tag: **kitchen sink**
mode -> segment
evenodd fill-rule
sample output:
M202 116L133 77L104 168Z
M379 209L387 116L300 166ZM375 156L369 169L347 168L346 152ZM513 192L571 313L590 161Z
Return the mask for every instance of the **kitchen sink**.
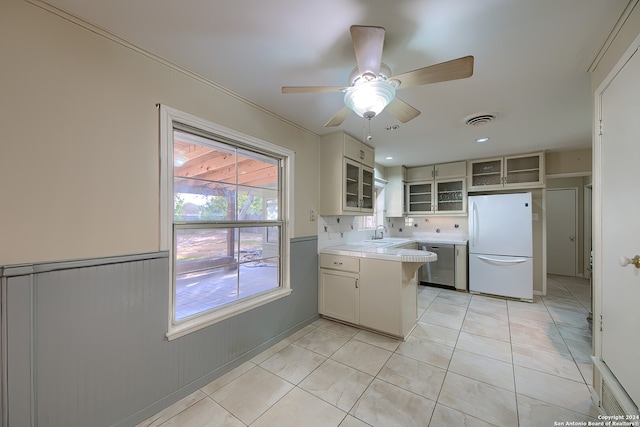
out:
M371 239L363 240L362 243L369 246L385 246L392 245L400 243L405 243L409 241L409 240L402 238L385 238L381 239Z

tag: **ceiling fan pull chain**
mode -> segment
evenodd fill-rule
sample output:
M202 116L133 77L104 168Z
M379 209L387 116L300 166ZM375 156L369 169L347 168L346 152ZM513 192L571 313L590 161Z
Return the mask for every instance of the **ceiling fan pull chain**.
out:
M367 133L366 128L366 118L363 117L363 144L366 140Z
M363 125L363 143L367 143L365 142L370 141L374 138L371 135L371 117L363 116L364 120ZM368 123L368 131L367 128L367 121Z

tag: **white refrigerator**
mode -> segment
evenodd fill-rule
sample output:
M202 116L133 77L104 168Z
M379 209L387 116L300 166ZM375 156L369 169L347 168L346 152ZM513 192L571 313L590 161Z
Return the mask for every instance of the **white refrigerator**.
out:
M532 219L532 200L531 193L519 193L517 194L504 194L469 196L468 200L469 218L469 291L473 293L483 293L531 301L533 297Z

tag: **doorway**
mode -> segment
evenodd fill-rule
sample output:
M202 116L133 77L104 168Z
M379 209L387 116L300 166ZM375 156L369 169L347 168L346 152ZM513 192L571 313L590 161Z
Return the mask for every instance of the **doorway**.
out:
M578 188L573 188L546 189L547 229L547 274L570 276L577 276L578 247L577 243L578 237L577 229L578 215Z
M640 146L637 142L637 137L640 133L640 102L640 35L595 93L597 125L606 130L597 134L594 143L594 285L594 319L598 319L600 327L594 328L595 368L602 380L598 387L603 406L609 406L604 395L615 396L616 406L626 408L626 413L635 414L640 403L640 373L637 356L640 351L640 344L634 337L640 329L640 316L637 305L640 300L640 269L627 260L640 254L640 244L637 238L640 234L640 224L637 220L640 202L636 194L640 171L637 166L637 160L640 156Z

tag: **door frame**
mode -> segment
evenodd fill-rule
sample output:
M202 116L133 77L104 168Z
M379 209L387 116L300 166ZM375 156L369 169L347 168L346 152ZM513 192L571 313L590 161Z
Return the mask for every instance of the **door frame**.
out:
M593 219L592 210L592 194L593 188L592 183L584 185L583 192L584 203L583 226L584 230L583 231L583 273L585 279L592 279L591 253L593 249L592 238L592 217Z
M593 335L592 347L595 360L602 360L602 333L600 329L600 321L603 309L603 284L602 241L602 218L601 214L602 206L602 137L600 121L602 116L602 96L608 87L634 54L640 47L640 35L637 36L594 92L593 143L593 188L592 192L593 210L592 214L593 218L592 242L593 246L593 298L592 303L594 312Z
M574 220L574 228L573 232L575 244L574 245L575 249L574 260L574 277L580 277L578 269L579 264L578 259L579 252L578 248L579 240L578 226L579 222L579 208L578 203L579 197L579 187L560 187L556 188L545 188L545 196L548 191L565 190L574 190L574 202L575 200L574 211L575 215ZM547 212L546 219L548 223L548 213L549 207L548 196L547 198L546 208ZM545 252L545 257L548 257L548 245L546 254ZM550 242L547 236L547 246ZM547 262L547 274L548 272L548 260ZM545 229L545 234L547 231Z

